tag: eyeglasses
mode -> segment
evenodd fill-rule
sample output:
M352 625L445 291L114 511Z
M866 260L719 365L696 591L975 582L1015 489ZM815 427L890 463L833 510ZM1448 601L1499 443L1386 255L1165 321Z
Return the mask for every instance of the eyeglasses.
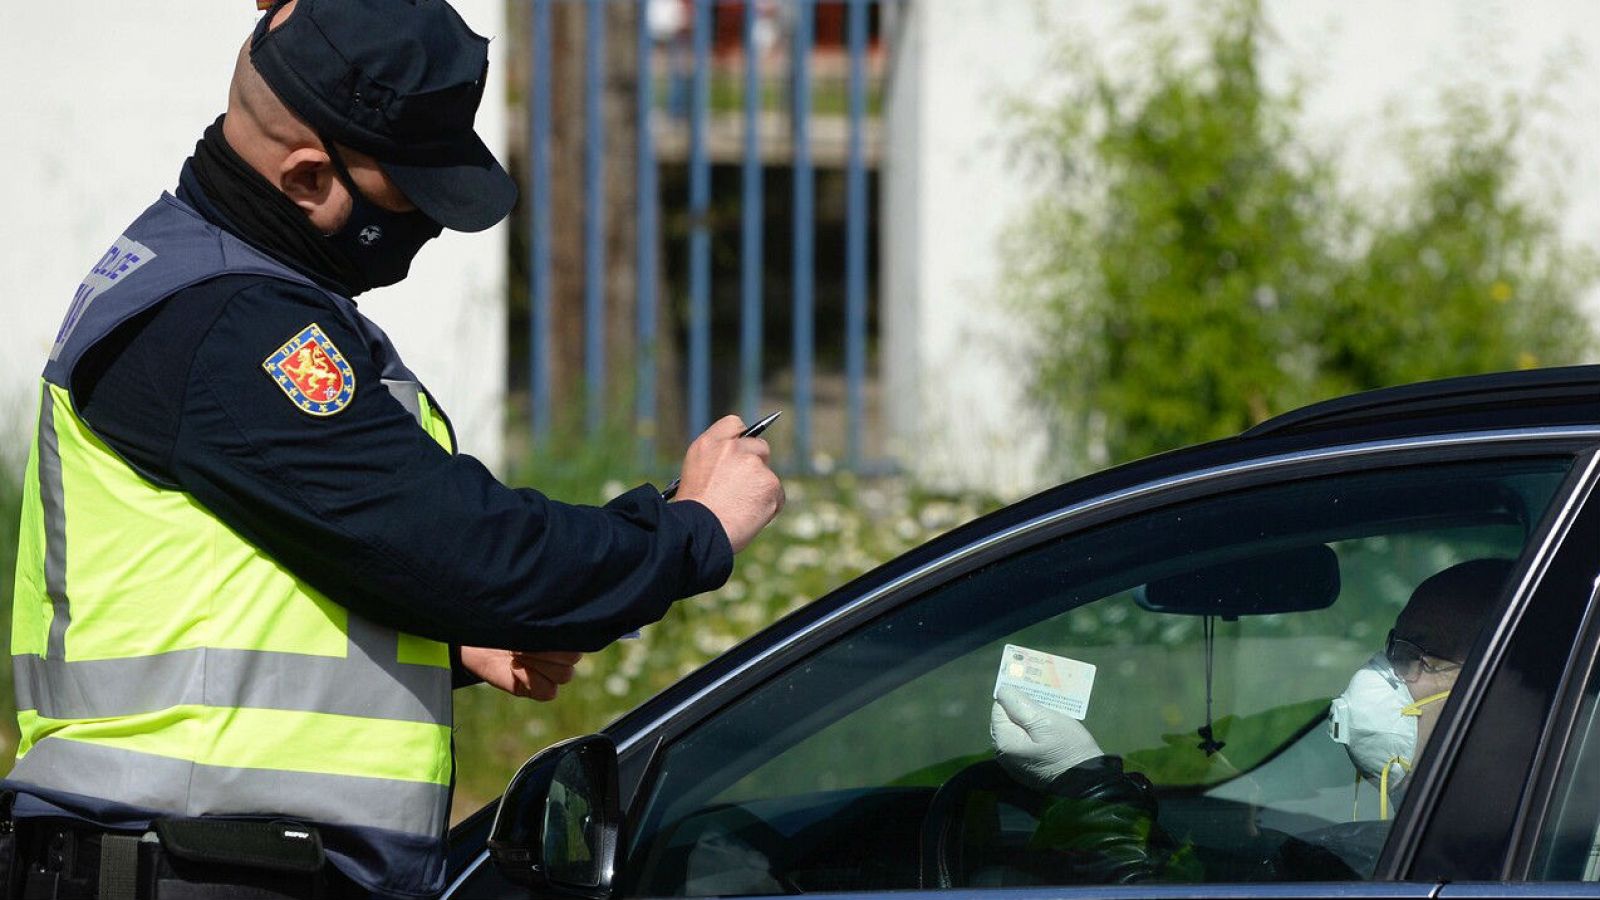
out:
M1442 665L1427 662L1429 658L1438 659L1414 643L1397 637L1391 628L1387 637L1385 655L1397 676L1403 680L1409 681L1424 673L1434 674L1461 668L1461 663L1447 661Z

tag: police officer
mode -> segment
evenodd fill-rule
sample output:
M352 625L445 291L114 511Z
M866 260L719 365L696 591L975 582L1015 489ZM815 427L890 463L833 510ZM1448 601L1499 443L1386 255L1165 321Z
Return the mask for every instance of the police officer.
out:
M12 638L21 741L10 780L29 895L135 897L161 894L307 896L340 888L411 898L440 892L452 775L450 688L483 679L514 693L549 699L578 657L662 616L674 600L720 586L738 552L782 507L782 491L760 439L740 438L737 417L722 419L690 446L676 503L644 485L599 508L572 506L499 484L475 459L459 453L444 411L350 298L403 279L416 252L445 228L478 232L505 217L515 203L516 187L472 129L486 81L486 45L443 0L296 0L270 9L240 53L225 115L203 134L177 185L137 218L101 257L74 296L44 370L37 434L27 470Z

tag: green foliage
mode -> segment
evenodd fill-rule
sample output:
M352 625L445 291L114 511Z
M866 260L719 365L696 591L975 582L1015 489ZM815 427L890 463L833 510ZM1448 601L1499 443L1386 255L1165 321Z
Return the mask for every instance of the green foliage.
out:
M1576 299L1596 280L1593 252L1564 246L1548 203L1535 205L1517 195L1513 185L1518 169L1513 149L1523 115L1515 97L1498 110L1480 98L1463 94L1446 98L1449 113L1442 134L1412 134L1413 185L1398 206L1365 230L1370 236L1366 251L1342 269L1313 328L1322 360L1325 394L1455 374L1573 362L1589 348L1589 327L1577 309Z
M732 577L720 590L677 603L663 620L644 629L639 639L621 641L581 662L576 679L551 704L530 703L482 685L456 692L457 795L454 814L458 819L499 794L519 764L544 746L566 737L593 732L772 622L877 565L994 506L988 499L927 496L900 480L861 481L848 472L820 476L784 478L788 501L782 515L738 557ZM600 504L631 486L618 478L632 472L631 441L602 439L590 442L570 441L539 455L516 478L559 500ZM655 480L664 481L665 465Z
M1269 88L1259 71L1264 17L1256 0L1214 3L1203 54L1186 53L1172 25L1145 11L1138 70L1114 74L1085 51L1066 56L1072 90L1057 102L1027 108L1025 148L1053 183L1013 234L1013 276L1006 290L1041 335L1032 393L1054 417L1069 469L1114 462L1235 433L1276 413L1325 397L1413 380L1573 361L1590 346L1576 300L1597 279L1593 253L1563 244L1551 208L1519 198L1514 146L1522 131L1525 102L1513 96L1497 107L1467 92L1448 96L1444 128L1412 134L1406 186L1388 203L1350 197L1328 160L1295 135L1296 96Z

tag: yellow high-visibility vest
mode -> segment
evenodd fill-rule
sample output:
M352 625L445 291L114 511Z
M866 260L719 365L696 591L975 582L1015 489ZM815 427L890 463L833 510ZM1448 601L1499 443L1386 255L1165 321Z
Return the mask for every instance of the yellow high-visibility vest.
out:
M145 478L102 441L79 415L69 389L72 366L92 342L211 269L258 271L277 265L259 254L241 268L237 240L227 260L205 258L203 245L221 233L165 197L118 241L144 253L137 270L109 268L121 276L69 314L42 383L36 433L27 464L16 580L12 646L21 738L11 782L172 815L269 817L393 834L404 844L438 846L444 834L452 780L450 655L447 645L370 622L323 595L221 521L188 493ZM438 443L455 452L449 424L406 369L379 384L404 404ZM395 887L424 892L442 875L442 863L406 874ZM164 256L184 263L176 269L155 266ZM387 341L372 325L369 340Z

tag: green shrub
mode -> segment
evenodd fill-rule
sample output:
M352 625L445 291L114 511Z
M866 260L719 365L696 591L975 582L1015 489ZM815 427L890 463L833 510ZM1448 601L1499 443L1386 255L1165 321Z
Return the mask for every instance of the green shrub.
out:
M1515 151L1532 102L1514 95L1496 103L1465 89L1446 95L1444 125L1406 134L1408 176L1400 189L1383 198L1364 197L1339 180L1329 159L1298 136L1296 94L1269 89L1259 68L1265 22L1258 0L1208 3L1203 52L1191 54L1175 25L1146 10L1136 20L1142 53L1133 69L1113 73L1085 48L1066 54L1067 94L1023 109L1025 151L1044 170L1038 202L1014 230L1009 296L1041 335L1031 388L1034 399L1051 414L1065 467L1072 472L1236 433L1270 416L1325 397L1415 380L1577 361L1592 343L1576 301L1597 280L1594 252L1562 242L1553 203L1530 203L1515 189L1519 168Z

